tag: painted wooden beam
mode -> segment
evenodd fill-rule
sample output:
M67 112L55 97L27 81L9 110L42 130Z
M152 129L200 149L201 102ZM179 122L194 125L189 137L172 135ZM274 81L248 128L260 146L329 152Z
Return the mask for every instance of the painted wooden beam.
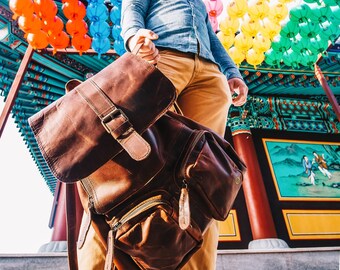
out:
M18 93L26 72L28 67L28 65L33 55L34 51L34 49L30 46L28 46L20 65L17 73L13 82L10 90L6 100L4 108L0 117L0 139L4 129L9 115L15 102L16 97Z

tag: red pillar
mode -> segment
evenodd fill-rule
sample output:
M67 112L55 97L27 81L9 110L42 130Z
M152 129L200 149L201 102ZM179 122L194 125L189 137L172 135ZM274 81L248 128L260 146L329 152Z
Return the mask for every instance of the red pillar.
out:
M66 207L66 184L61 182L58 182L56 189L55 196L56 196L55 201L57 203L56 208L54 219L53 227L53 231L51 239L51 241L67 241ZM77 213L76 222L76 226L79 232L81 221L83 210L83 208L80 201L79 196L76 196L76 205ZM78 195L77 191L76 190L76 195Z
M233 134L233 140L236 151L244 161L247 167L247 171L245 174L243 185L243 189L251 227L253 238L255 240L269 238L277 238L277 235L268 200L256 152L250 131L246 133L245 132Z

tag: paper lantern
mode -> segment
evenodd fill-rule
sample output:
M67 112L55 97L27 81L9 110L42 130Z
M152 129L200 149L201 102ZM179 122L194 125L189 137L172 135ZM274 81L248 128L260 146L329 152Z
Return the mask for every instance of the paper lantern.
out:
M80 1L76 1L72 0L74 1L69 1L64 3L62 6L62 10L66 18L70 20L79 20L84 18L86 14L86 9L84 4Z
M58 10L58 8L56 4L53 0L34 0L34 8L35 12L42 20L46 20L54 18L57 14Z
M339 0L323 0L324 4L327 6L339 6Z
M264 36L260 33L259 33L254 37L253 42L253 49L259 52L263 52L267 51L270 47L271 46L271 42L269 38Z
M269 12L269 7L268 3L264 0L250 0L252 1L248 2L248 13L250 17L254 20L263 19L268 16Z
M103 39L108 37L110 34L110 28L108 23L104 21L95 21L90 24L90 32L93 38Z
M256 18L256 20L248 16L244 16L244 17L241 24L241 29L242 33L251 37L254 37L258 33L261 26L258 20Z
M42 30L46 32L49 35L56 34L62 31L64 27L64 24L62 20L57 16L56 16L52 18L49 18L43 21L42 26Z
M318 56L315 54L309 53L311 54L307 54L302 57L300 61L301 61L300 64L307 67L311 67L311 70L318 59Z
M303 37L308 38L312 38L319 34L320 30L320 28L319 24L315 23L311 21L307 21L309 22L304 22L299 24L300 31L300 35Z
M232 18L228 16L227 16L221 20L219 26L221 31L226 35L232 34L234 35L238 30L240 26L240 23L238 18Z
M253 49L251 49L247 51L245 58L248 64L253 65L256 70L256 66L260 65L263 62L265 57L263 52L260 52Z
M296 40L292 41L291 46L292 50L297 53L306 55L307 54L311 53L309 47L310 49L311 43L310 39L305 37L299 36L298 37Z
M338 6L332 6L331 9L332 10L332 14L329 19L331 21L335 23L336 23L340 24L340 5L336 5Z
M275 22L270 20L269 18L264 18L262 21L262 26L261 31L262 35L263 35L271 39L272 40L275 36L279 34L281 30L281 26Z
M283 53L281 52L275 51L272 48L265 52L265 58L264 62L269 65L271 66L275 66L280 67L281 62Z
M332 14L332 11L330 7L328 6L317 6L313 8L312 7L310 14L310 20L311 20L315 23L322 23L328 20L328 18L330 18Z
M287 50L289 51L284 52L282 58L285 65L288 66L295 68L299 68L299 65L301 61L301 55L295 52L291 49Z
M117 54L119 55L123 55L126 51L124 47L124 41L122 39L118 39L114 41L114 43L113 47Z
M230 18L240 18L244 16L247 12L248 6L247 0L231 0L227 5L227 14L228 14Z
M253 39L250 37L246 35L245 35L241 32L235 36L234 43L234 47L236 47L239 51L244 52L248 51L252 46L253 44Z
M83 52L86 51L91 48L91 44L92 40L89 36L85 34L86 35L76 35L72 37L72 41L71 42L73 47L78 51L81 56Z
M299 24L296 22L292 21L288 21L285 25L283 25L281 30L280 33L283 37L290 38L294 38L299 32Z
M272 49L275 51L283 53L289 49L290 49L291 45L291 41L290 39L280 35L278 35L273 38L273 42L271 44Z
M245 58L245 54L237 48L235 47L231 47L228 51L228 53L229 55L236 65L240 65L244 60Z
M117 6L115 5L111 8L110 13L110 20L111 20L113 24L120 24L121 18L121 9Z
M339 25L334 24L327 21L328 22L324 22L321 26L320 37L324 39L329 40L334 44L335 40L339 37L340 33L340 29Z
M323 38L319 38L321 37L319 35L314 38L310 39L310 50L315 54L323 53L323 52L327 50L328 46L328 40Z
M48 46L48 37L46 33L44 31L40 30L38 32L32 33L28 33L27 36L27 42L31 45L33 49L37 50L45 48Z
M66 30L71 36L80 35L85 35L88 31L88 26L86 22L82 19L77 19L75 20L68 20L66 24Z
M11 17L15 20L20 16L24 16L26 17L32 15L34 11L34 2L31 0L10 0L9 2L9 6L10 10L15 14Z
M107 8L104 3L96 4L92 4L92 3L88 5L86 9L86 14L88 18L91 22L104 21L106 21L109 16L109 12Z
M116 40L120 38L120 35L122 30L120 25L113 25L112 28L111 32L112 34L112 38L113 36L114 40Z
M285 19L288 15L288 9L286 5L286 4L279 2L270 2L269 5L270 13L269 11L268 18L271 20L277 23L279 23Z
M26 33L25 36L26 38L28 33L34 33L40 31L42 25L41 21L36 14L32 14L28 16L20 16L18 19L18 25L20 29Z
M229 35L223 34L225 33L221 31L217 33L217 36L225 49L227 50L228 49L233 45L235 36L234 34L227 34Z
M206 7L207 12L209 17L209 20L214 31L216 32L218 28L218 23L217 16L218 16L222 13L223 9L223 4L221 0L205 0L203 1Z
M70 38L69 37L64 31L59 32L59 33L49 36L48 40L50 44L53 48L53 54L55 54L58 48L59 49L64 49L68 47L70 42Z
M311 10L309 6L306 4L301 4L303 5L298 5L294 7L290 10L290 14L289 16L291 21L297 22L300 23L304 22L308 22L309 18L311 14Z
M110 48L110 40L107 38L98 38L94 37L92 40L92 45L91 45L93 50L95 50L98 54L98 58L100 58L101 54L103 54L107 52Z

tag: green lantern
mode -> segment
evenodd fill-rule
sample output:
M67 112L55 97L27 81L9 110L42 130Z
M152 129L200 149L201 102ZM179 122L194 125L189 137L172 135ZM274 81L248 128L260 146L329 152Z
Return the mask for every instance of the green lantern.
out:
M294 38L299 32L299 26L297 22L292 21L288 21L282 28L280 34L282 36L288 38Z
M328 6L336 6L340 5L339 0L323 0L324 4Z
M308 67L311 67L309 68L313 69L313 66L316 62L318 58L319 57L315 54L311 53L312 54L303 54L301 57L301 65Z
M276 51L271 48L266 52L265 53L265 58L264 62L269 65L271 66L275 66L280 67L281 62L282 58L282 52Z
M301 55L295 52L291 49L287 50L289 51L284 52L282 58L285 65L295 68L299 68L299 65L301 61Z
M317 36L320 32L320 27L318 23L315 23L311 21L307 21L309 22L304 22L299 24L300 28L300 35L305 38L312 38Z
M328 40L324 38L321 38L319 35L314 38L311 39L310 46L310 50L315 54L317 54L322 53L326 51L328 47Z
M307 22L310 16L311 12L311 11L310 7L306 4L301 4L303 5L293 7L290 11L289 18L290 16L290 20L298 23Z
M301 54L305 54L310 52L309 47L310 49L310 39L308 38L302 37L299 35L298 34L298 38L291 43L291 47L294 52Z
M278 52L282 52L282 53L288 50L291 46L291 41L290 39L280 35L276 35L278 36L275 36L271 45L271 46L273 50Z
M340 24L340 2L339 5L335 6L332 6L331 9L332 13L329 19L330 21L335 22L338 24Z
M317 7L311 8L310 20L316 23L322 23L328 20L332 15L332 11L330 7L328 6L315 6Z
M328 22L324 22L321 26L321 30L320 35L321 38L329 40L334 44L334 43L336 39L340 34L340 30L339 25L333 24L335 23L330 22L326 21Z

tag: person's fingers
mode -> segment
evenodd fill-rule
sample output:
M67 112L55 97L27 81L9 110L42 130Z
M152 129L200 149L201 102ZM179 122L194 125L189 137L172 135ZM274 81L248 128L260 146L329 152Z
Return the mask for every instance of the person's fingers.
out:
M129 49L132 51L134 51L133 50L137 44L142 43L144 43L146 39L153 40L154 40L158 39L158 35L152 31L148 29L139 29L135 35L129 39L128 44L127 44Z

